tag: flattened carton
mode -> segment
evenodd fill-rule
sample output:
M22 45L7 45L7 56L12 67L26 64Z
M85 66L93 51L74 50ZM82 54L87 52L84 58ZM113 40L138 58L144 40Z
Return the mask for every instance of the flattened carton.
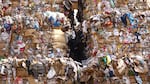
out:
M26 29L24 35L25 36L32 36L33 34L33 32L37 31L34 29Z
M5 44L7 43L3 42L0 42L0 49L5 48Z
M17 77L28 77L28 72L23 68L17 68L17 72L16 73Z

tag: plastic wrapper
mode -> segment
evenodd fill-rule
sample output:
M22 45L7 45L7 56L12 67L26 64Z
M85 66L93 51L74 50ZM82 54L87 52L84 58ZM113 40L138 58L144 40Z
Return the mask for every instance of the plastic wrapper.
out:
M49 79L53 78L56 74L56 73L53 67L51 67L47 75L47 76Z

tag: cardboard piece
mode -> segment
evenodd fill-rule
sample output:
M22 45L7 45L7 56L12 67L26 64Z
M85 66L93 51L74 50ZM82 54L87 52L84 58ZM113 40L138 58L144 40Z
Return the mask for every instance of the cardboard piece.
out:
M16 76L19 77L28 77L28 71L27 73L26 69L22 68L17 68L16 71Z
M25 36L33 36L34 35L33 32L37 31L34 29L26 29L24 35Z
M5 48L5 44L7 43L4 42L0 42L0 49L1 49Z

